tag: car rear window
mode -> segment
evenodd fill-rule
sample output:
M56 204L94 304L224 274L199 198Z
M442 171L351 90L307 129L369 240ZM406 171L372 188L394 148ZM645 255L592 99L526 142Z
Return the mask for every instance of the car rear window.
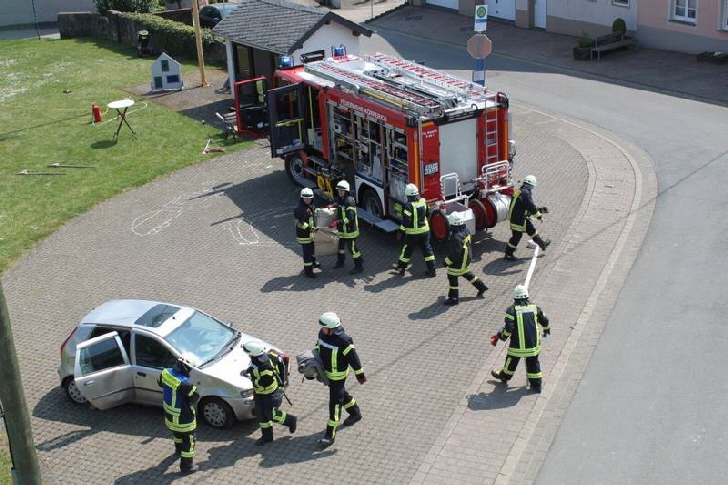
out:
M159 327L169 318L177 312L180 308L175 306L159 304L149 310L136 320L135 324L146 327Z

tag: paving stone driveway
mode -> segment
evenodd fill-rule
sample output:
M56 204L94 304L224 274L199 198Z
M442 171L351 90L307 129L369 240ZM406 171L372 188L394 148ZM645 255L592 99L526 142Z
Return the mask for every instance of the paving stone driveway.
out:
M361 404L364 420L353 428L342 430L334 447L320 452L315 443L327 420L327 390L319 384L294 379L289 394L300 424L294 437L277 426L275 443L262 449L252 446L258 435L255 423L238 423L230 430L220 431L200 426L196 460L202 471L182 483L240 483L250 480L309 483L405 483L413 478L492 350L487 337L499 328L514 285L523 281L528 262L524 241L519 251L521 263L507 263L500 258L509 232L503 223L486 237L476 238L474 271L490 286L484 301L474 299L474 289L464 285L461 305L448 309L442 305L448 282L441 268L436 279L425 279L422 260L403 279L389 274L398 252L398 242L367 227L359 240L367 270L356 278L332 269L333 259L322 260L325 274L316 280L302 278L299 249L293 242L292 212L298 192L287 179L280 161L271 159L264 146L220 157L129 191L76 218L20 261L3 279L39 455L53 478L62 484L93 483L167 483L180 478L169 454L172 445L158 409L130 405L103 412L72 405L58 386L57 370L59 345L86 311L108 299L123 297L157 299L196 306L294 354L313 345L318 328L317 316L324 311L337 311L356 343L370 381L361 387L352 380L350 390ZM554 243L538 267L533 293L537 296L545 263L565 249L561 242L584 197L589 175L584 158L566 140L569 130L557 119L518 105L513 106L518 152L515 173L518 179L532 172L538 176L537 202L552 209L541 229ZM519 393L521 402L511 411L528 414L530 395ZM502 395L499 407L512 406L513 395Z

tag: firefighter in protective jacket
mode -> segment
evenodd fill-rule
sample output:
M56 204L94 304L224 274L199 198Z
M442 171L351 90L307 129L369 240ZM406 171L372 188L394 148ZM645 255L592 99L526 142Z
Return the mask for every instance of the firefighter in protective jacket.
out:
M181 457L180 469L183 474L194 473L198 468L193 464L195 448L196 408L199 397L195 386L189 376L191 368L197 363L197 359L191 354L185 354L179 358L173 367L163 369L157 384L162 387L163 395L163 408L165 419L165 424L172 433L174 438L175 454Z
M423 254L427 269L428 276L436 277L435 258L430 242L430 231L427 216L427 204L425 199L420 197L416 184L408 184L404 190L408 200L403 209L402 216L402 222L399 235L405 240L398 260L394 267L400 275L404 275L405 270L410 261L411 256L415 247L419 246Z
M360 409L355 400L345 389L345 382L351 366L359 383L363 384L367 381L359 358L353 343L353 339L346 334L339 318L336 313L328 312L321 315L319 322L321 329L314 349L318 351L323 362L326 376L329 381L329 419L324 436L318 442L325 447L334 443L337 428L339 424L342 408L350 415L343 422L343 426L350 426L362 419Z
M516 260L514 253L523 233L526 232L543 251L552 242L548 239L543 240L538 233L531 219L533 217L540 221L542 220L542 213L548 213L548 209L545 206L540 208L535 205L532 195L532 189L536 187L537 183L536 177L532 175L528 175L524 179L523 183L520 189L515 189L509 208L508 216L512 233L512 237L508 241L504 257L508 260Z
M256 445L260 446L273 441L273 421L289 428L291 435L295 432L297 424L297 417L280 410L283 396L286 371L284 365L276 359L272 358L265 348L264 344L258 341L249 341L242 346L251 358L251 366L240 374L249 376L253 383L254 399L256 410L256 414L262 434L261 438L256 441Z
M361 253L358 248L357 239L359 235L359 231L357 211L355 199L349 194L350 190L349 182L341 179L336 186L338 194L336 198L337 215L337 219L331 223L331 226L337 228L339 232L339 240L337 260L335 268L339 268L344 266L346 248L347 247L355 265L349 274L355 274L363 272L363 259Z
M315 278L316 276L313 270L316 268L320 268L320 264L316 261L314 250L314 234L316 230L315 224L313 200L314 196L313 190L309 188L303 188L300 194L301 197L298 205L294 211L294 215L296 226L296 240L301 246L303 255L304 267L304 273L306 277Z
M522 285L517 285L514 290L514 303L506 310L505 319L505 324L501 331L491 337L491 343L494 347L498 339L503 340L510 338L510 342L504 367L499 371L492 370L491 375L505 383L512 378L519 362L520 358L525 358L527 375L531 389L537 392L541 392L542 376L538 356L541 349L541 333L538 327L542 329L544 338L550 334L549 320L543 313L540 307L530 303L527 288Z
M448 252L445 262L447 268L447 272L449 285L448 297L444 302L445 305L457 305L459 302L459 293L458 278L463 277L474 286L478 289L477 297L481 298L486 290L488 289L484 282L472 273L469 268L472 258L472 253L471 236L460 213L455 212L447 216L451 231L448 242Z

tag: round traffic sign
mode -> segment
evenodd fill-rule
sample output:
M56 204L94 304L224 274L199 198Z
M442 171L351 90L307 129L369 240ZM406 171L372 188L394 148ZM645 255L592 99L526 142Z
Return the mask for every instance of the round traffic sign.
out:
M492 41L484 34L475 34L467 41L467 51L474 59L485 59L492 51Z

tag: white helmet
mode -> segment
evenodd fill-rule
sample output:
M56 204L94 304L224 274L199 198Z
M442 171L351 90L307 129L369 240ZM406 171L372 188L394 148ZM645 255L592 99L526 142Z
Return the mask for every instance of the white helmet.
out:
M303 188L300 193L300 197L308 199L309 198L313 198L314 196L313 190L309 188Z
M526 286L520 284L515 287L513 292L514 298L515 299L522 299L529 298L528 291L526 287Z
M319 324L324 327L331 328L335 328L341 326L341 321L337 314L333 312L326 312L320 316L319 320Z
M263 355L265 352L265 347L262 342L255 340L251 340L253 341L246 342L243 346L244 351L252 357L257 357Z
M537 185L537 180L535 176L533 175L529 175L524 178L523 183L535 188Z
M418 189L416 185L412 183L406 185L405 190L405 195L408 197L415 197L419 195L419 193Z
M463 225L465 221L464 220L463 215L459 212L452 212L452 213L448 215L448 221L451 226L458 226Z
M349 183L345 180L342 180L338 182L336 186L337 189L342 189L348 191L350 191L350 187Z

